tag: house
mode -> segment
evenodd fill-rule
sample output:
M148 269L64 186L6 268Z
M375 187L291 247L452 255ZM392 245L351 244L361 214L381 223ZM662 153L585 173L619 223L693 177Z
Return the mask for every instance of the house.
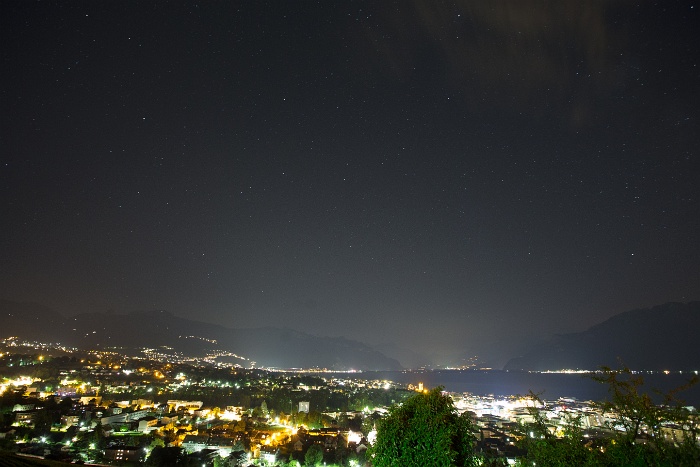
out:
M172 416L164 416L160 418L159 423L160 425L165 427L169 429L173 429L175 424L178 420L179 417L176 415Z
M138 411L131 412L129 413L125 412L118 414L101 418L101 424L104 425L116 423L125 423L139 420L149 415L149 410L140 410Z
M28 412L15 412L15 423L18 425L33 426L36 420L37 412L35 411Z
M181 447L189 454L203 450L207 447L209 436L186 435L182 443Z
M152 416L148 416L143 418L138 421L138 426L137 430L144 433L152 431L158 424L158 419Z
M200 409L204 403L201 401L195 401L173 400L168 400L167 403L168 407L176 411L181 407L183 407L188 410L192 410L192 411Z
M64 415L62 416L61 417L61 424L68 428L75 425L78 425L80 421L80 416L76 415Z
M131 400L131 406L140 408L141 409L149 408L153 408L154 404L152 400L142 399L134 399L136 400Z
M275 463L277 459L278 451L276 448L269 447L267 446L263 446L260 451L259 458L264 462L271 465Z
M12 410L14 412L28 412L34 410L35 406L35 404L15 404Z
M79 398L82 405L90 405L92 402L94 405L98 405L102 402L102 397L100 396L83 396Z
M136 447L118 446L116 447L112 447L105 449L104 454L105 458L113 461L132 462L141 462L145 453L143 449Z

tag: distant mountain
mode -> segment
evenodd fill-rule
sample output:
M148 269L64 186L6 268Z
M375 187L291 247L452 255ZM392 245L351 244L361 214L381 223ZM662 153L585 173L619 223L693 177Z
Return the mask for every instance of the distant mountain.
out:
M181 352L191 355L203 356L206 352L214 350L234 353L248 360L237 360L243 367L255 360L258 366L286 368L317 367L340 370L396 370L402 368L397 360L390 358L368 346L359 342L340 337L321 337L289 329L270 327L243 329L234 329L179 317L165 311L142 311L125 314L105 313L89 313L67 318L41 305L0 300L0 338L15 336L25 339L47 342L58 342L81 349L119 347L130 349L167 347L169 352Z
M639 309L621 313L582 332L556 336L550 340L534 346L522 356L510 360L503 369L547 370L570 369L596 369L602 365L618 367L621 362L631 369L644 370L696 370L700 368L700 353L698 346L700 339L700 302L668 303L647 309Z
M5 338L14 336L46 342L56 342L57 330L62 330L65 325L65 318L49 308L39 304L31 302L17 302L0 299L0 338Z
M375 345L374 348L383 354L400 362L405 368L414 368L429 367L434 365L430 358L411 349L407 349L399 346L393 343L385 343L383 344Z

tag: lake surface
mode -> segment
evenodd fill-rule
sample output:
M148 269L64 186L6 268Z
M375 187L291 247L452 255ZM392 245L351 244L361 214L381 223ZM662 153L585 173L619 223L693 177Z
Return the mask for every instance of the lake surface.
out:
M541 393L543 399L556 399L560 397L571 397L581 400L601 401L607 397L607 386L597 382L582 374L548 373L534 373L519 371L489 370L434 370L432 371L396 371L368 372L339 376L353 379L388 380L403 384L417 384L421 381L427 389L443 385L446 391L463 393L467 392L479 395L525 395L531 390L536 393ZM684 384L694 376L689 371L682 374L674 373L666 375L662 373L643 374L646 391L652 393L654 389L667 392ZM700 408L700 383L678 394L688 404ZM655 398L659 403L660 398Z

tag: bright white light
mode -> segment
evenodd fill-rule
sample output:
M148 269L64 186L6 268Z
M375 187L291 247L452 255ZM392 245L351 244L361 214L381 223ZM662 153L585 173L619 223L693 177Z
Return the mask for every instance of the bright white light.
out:
M354 443L359 444L361 441L362 437L362 433L358 432L350 431L349 430L347 439L348 443Z
M27 386L32 384L33 380L30 378L26 376L21 376L12 381L10 381L11 384L17 387L22 386Z

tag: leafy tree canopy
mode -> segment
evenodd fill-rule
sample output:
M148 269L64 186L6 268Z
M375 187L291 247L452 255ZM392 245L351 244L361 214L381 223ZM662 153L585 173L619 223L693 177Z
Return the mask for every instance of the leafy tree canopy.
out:
M449 396L442 394L442 386L428 392L415 395L400 405L393 406L387 416L378 423L376 444L371 448L372 462L375 467L399 466L403 467L431 465L437 467L476 465L477 460L473 452L473 444L474 440L473 425L467 414L458 415L452 400Z
M310 466L316 466L320 465L323 461L323 449L318 444L314 444L310 446L305 455L305 465Z
M569 465L592 466L700 466L700 428L697 423L697 416L686 409L683 401L677 398L677 393L697 383L697 378L691 379L688 383L665 394L659 394L663 401L663 405L656 405L644 387L644 379L626 367L616 370L603 366L599 372L591 377L595 380L606 385L610 395L608 400L598 404L600 412L610 417L605 426L609 435L597 446L583 436L580 416L570 416L564 427L564 436L560 438L553 436L547 428L548 422L534 406L531 412L535 422L526 426L520 444L528 453L527 457L519 460L518 464L522 466L554 466ZM531 397L542 403L537 396L531 393Z

